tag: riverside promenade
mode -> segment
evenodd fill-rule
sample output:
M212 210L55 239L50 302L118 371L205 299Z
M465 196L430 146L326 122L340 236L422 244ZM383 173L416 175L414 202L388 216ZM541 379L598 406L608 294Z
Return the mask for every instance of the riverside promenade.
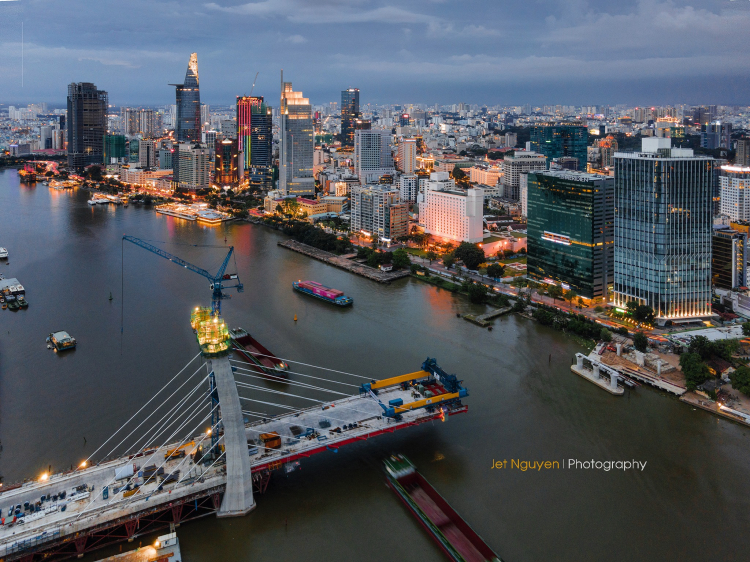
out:
M276 244L285 248L289 249L334 266L378 282L386 284L398 279L409 276L410 272L408 269L388 272L383 271L355 262L351 259L355 254L340 256L324 251L294 240L287 240Z

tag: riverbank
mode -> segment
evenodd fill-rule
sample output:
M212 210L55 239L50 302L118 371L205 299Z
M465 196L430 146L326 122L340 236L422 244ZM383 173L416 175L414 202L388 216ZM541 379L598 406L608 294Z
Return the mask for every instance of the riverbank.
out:
M313 247L294 240L278 241L277 245L305 255L333 266L350 272L380 283L387 284L410 275L409 270L390 271L389 272L374 269L362 264L355 262L351 259L355 254L350 254L339 256Z

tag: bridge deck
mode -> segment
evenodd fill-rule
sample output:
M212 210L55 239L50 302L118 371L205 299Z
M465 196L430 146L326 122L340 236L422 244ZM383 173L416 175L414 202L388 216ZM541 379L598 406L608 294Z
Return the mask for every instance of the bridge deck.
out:
M142 469L150 465L160 466L164 461L164 451L177 443L164 447L154 454L130 459L126 457L81 470L53 475L45 482L34 481L0 493L0 508L6 524L0 526L0 557L79 533L111 521L133 518L139 513L190 496L209 491L226 484L225 466L218 464L205 473L200 479L194 479L207 467L194 464L190 456L170 460L163 466L165 475L179 469L182 476L189 474L179 485L166 484L160 492L155 481L143 485L135 495L124 499L122 490L115 494L113 489L115 469L135 463ZM330 449L435 419L441 414L422 410L404 412L401 421L381 417L382 409L372 397L366 395L347 398L286 415L246 424L248 441L256 441L261 433L279 432L282 442L281 449L267 450L260 446L250 457L253 472L279 468L284 464ZM44 502L42 507L51 507L50 512L32 520L27 513L25 523L11 523L7 516L9 508L27 501L35 504L43 494L54 495L66 490L68 497L64 500ZM414 401L410 391L394 387L380 390L379 398L386 404L394 398L400 398L407 404ZM78 501L70 501L71 489L85 485L90 491L88 496ZM310 427L320 435L294 438L292 426L298 426L304 431ZM104 486L109 486L109 499L103 500L101 492ZM330 427L320 427L323 420L330 422ZM356 428L344 430L344 425L355 424ZM67 510L60 511L64 503ZM341 432L331 431L341 427Z

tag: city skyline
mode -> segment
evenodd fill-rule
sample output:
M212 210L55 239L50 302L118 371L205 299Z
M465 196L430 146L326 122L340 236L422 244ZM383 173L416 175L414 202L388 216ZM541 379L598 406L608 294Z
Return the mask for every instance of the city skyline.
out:
M255 94L275 97L277 71L283 67L308 93L313 105L337 100L342 89L354 84L363 92L362 103L446 103L462 101L480 104L637 104L690 103L742 104L750 79L741 33L750 21L750 3L711 0L707 2L644 0L628 7L614 1L565 3L543 0L532 4L494 5L468 1L458 13L446 2L422 0L403 8L384 0L345 2L326 0L311 6L297 0L240 3L187 1L177 14L167 5L136 5L124 15L99 5L86 5L87 19L99 22L93 29L77 17L76 2L44 2L46 18L36 18L37 0L0 3L0 44L5 54L0 70L7 79L0 89L0 100L10 104L32 99L60 104L65 96L55 84L90 80L110 92L112 104L168 104L171 91L168 85L191 52L199 52L203 65L203 100L210 104L229 104L235 96L249 94L255 72L259 72ZM394 45L390 50L373 50L359 38L368 33ZM238 65L227 53L246 50L254 56ZM252 22L262 23L252 35L244 32ZM24 20L22 87L21 24ZM135 15L147 12L153 15L147 19Z

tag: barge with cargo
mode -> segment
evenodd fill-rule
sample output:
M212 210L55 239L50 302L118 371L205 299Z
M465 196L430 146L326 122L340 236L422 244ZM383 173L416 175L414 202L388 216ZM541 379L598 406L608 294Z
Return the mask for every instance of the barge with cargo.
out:
M502 562L500 558L429 483L416 469L409 459L402 455L393 455L384 461L388 485L399 497L421 524L429 533L449 559L458 562Z
M271 376L271 378L288 378L289 365L277 357L269 350L261 344L245 330L241 328L230 329L230 333L232 346L245 361L251 364L253 370L262 374Z
M293 282L293 288L297 291L339 306L345 307L353 304L353 300L341 291L327 287L317 282L308 280L304 281L301 280L297 282Z

